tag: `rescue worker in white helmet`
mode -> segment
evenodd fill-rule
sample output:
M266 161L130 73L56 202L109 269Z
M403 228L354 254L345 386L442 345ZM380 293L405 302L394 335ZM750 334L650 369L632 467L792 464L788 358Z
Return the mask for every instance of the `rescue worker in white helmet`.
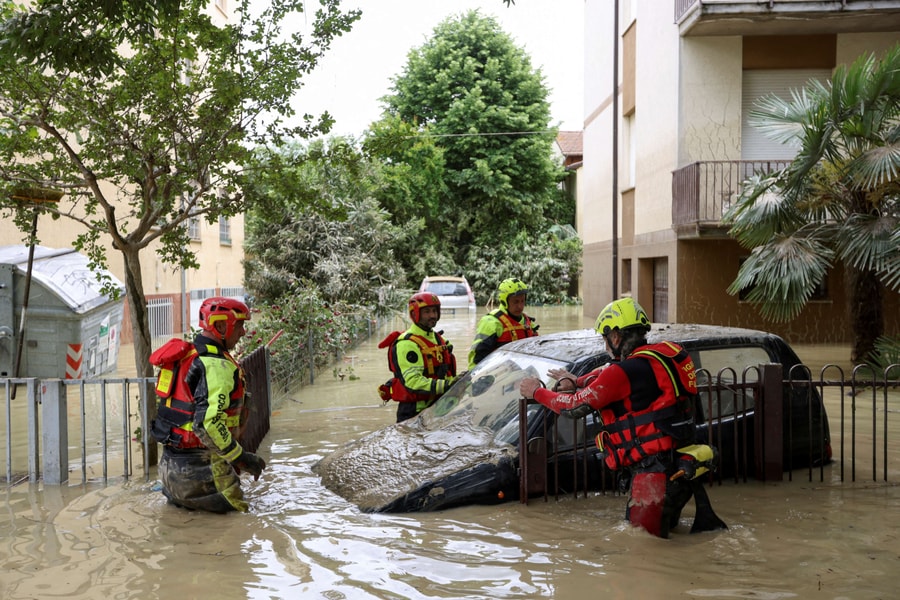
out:
M379 348L388 348L388 366L394 376L378 388L383 401L393 400L398 402L397 415L398 423L413 417L436 401L456 380L456 362L452 346L435 327L440 318L440 298L431 292L420 292L413 295L407 304L412 325L404 332L394 331L379 343Z
M244 395L244 377L240 365L229 353L245 334L245 322L251 318L248 307L240 301L222 296L205 299L199 310L200 332L191 343L173 339L151 355L151 362L161 368L157 384L158 413L152 424L153 436L164 445L158 468L163 493L171 504L190 509L199 509L217 513L249 510L240 485L240 473L247 472L257 481L267 464L259 456L243 449L236 436L241 424Z
M651 328L647 312L630 297L611 302L600 312L594 329L603 336L607 352L615 361L578 378L562 369L553 369L547 374L558 381L571 380L578 391L567 393L544 388L538 378L528 377L520 382L519 389L524 398L533 399L559 414L579 419L597 410L603 425L596 441L608 468L623 475L622 480L630 483L626 520L664 539L678 523L682 508L693 494L697 510L691 532L728 528L714 512L701 481L685 474L679 461L692 458L689 454L699 447L694 444L695 424L693 415L697 394L696 376L692 359L685 349L672 342L648 343L646 337Z
M500 283L497 294L500 308L485 315L479 321L475 337L468 353L468 369L470 370L492 352L501 346L515 340L536 336L538 328L533 319L524 313L528 290L527 285L519 278L509 278Z

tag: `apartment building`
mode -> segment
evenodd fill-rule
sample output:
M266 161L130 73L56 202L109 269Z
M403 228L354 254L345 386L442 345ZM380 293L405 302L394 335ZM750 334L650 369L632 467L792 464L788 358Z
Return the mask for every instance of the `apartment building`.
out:
M585 245L581 294L587 315L595 315L612 298L627 294L638 300L656 322L700 322L771 330L796 343L844 343L850 340L841 267L834 267L816 295L797 318L788 323L765 322L753 306L726 292L748 252L729 237L720 219L736 196L740 182L754 171L781 168L796 150L768 139L747 123L748 110L759 97L771 93L785 95L814 78L827 79L838 65L851 63L863 53L880 53L900 41L900 1L833 1L789 0L753 2L718 0L586 0L584 162L578 176L578 230ZM900 302L896 293L887 293L886 331L900 331Z

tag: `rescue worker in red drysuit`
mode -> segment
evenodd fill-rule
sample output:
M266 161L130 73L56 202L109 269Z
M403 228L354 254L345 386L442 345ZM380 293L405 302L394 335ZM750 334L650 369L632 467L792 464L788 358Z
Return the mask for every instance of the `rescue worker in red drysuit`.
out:
M501 307L485 315L479 320L475 336L468 355L468 370L472 369L493 351L509 342L538 335L537 331L539 327L530 316L524 313L528 290L527 286L521 279L512 278L502 281L498 287L498 300Z
M398 402L397 415L398 423L413 417L436 401L456 381L456 361L450 342L434 329L440 318L440 300L437 295L427 292L419 292L411 297L408 303L409 313L412 324L404 333L394 332L379 343L379 348L389 347L388 365L394 377L378 388L383 401L393 400Z
M695 428L692 407L697 390L693 363L686 351L677 344L666 342L649 345L645 336L650 330L650 321L645 311L630 297L611 302L602 310L596 322L596 329L604 338L608 353L615 361L578 378L562 369L553 369L548 374L559 382L557 390L569 384L570 392L558 392L543 388L539 378L525 378L520 383L520 391L525 398L533 399L557 413L579 419L598 410L604 427L596 442L604 454L606 466L623 475L630 475L630 487L625 519L659 537L667 538L671 529L677 525L683 507L693 494L698 507L691 533L727 527L713 512L701 480L684 477L678 462L683 455L678 449L693 444Z
M257 480L267 465L262 458L243 449L236 437L241 425L244 396L244 377L239 364L229 353L245 334L244 323L250 319L249 309L244 303L224 296L205 299L199 311L201 333L197 335L191 344L173 339L169 344L180 342L186 349L173 372L174 380L166 382L162 369L156 392L161 395L160 387L171 383L169 396L160 398L157 415L153 423L153 434L164 446L158 468L163 493L170 503L181 507L223 513L234 510L244 512L249 509L240 486L240 473L247 472ZM157 364L154 355L150 362Z

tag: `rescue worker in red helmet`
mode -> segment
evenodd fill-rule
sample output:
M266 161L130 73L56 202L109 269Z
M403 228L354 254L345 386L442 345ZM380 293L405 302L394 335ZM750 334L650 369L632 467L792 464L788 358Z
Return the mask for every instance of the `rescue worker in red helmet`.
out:
M245 322L251 319L248 307L240 301L224 297L213 297L204 300L199 311L201 333L196 336L192 344L181 341L184 351L171 371L172 382L166 382L166 394L160 391L163 370L157 384L157 392L160 397L157 416L153 423L153 434L164 446L158 469L163 493L171 503L182 507L220 513L234 510L244 512L249 509L240 486L240 473L247 472L257 481L266 465L262 458L243 449L236 438L241 422L244 394L244 376L239 364L229 353L245 334ZM151 363L161 364L157 356L151 356Z
M407 304L412 325L404 332L392 332L379 344L379 348L388 347L388 365L394 377L378 388L383 400L393 400L398 402L397 423L413 417L436 401L456 380L456 362L452 346L435 327L440 318L440 300L434 293L420 292L413 295Z
M527 285L519 278L509 278L500 283L497 294L500 308L485 315L479 321L475 337L468 353L468 369L470 370L494 350L507 343L516 340L537 335L538 328L533 319L524 313L528 290Z
M603 337L609 354L615 361L578 378L562 369L551 370L548 374L556 380L574 382L575 393L559 392L544 388L540 380L532 377L521 380L519 389L524 398L533 399L557 413L574 418L581 418L594 411L599 412L603 427L596 440L608 468L625 475L622 480L630 483L626 520L664 539L677 524L683 507L693 494L697 509L691 533L727 527L714 513L701 481L684 475L679 462L694 447L695 427L693 411L697 390L693 360L680 345L669 342L648 344L646 337L651 328L647 312L630 297L611 302L599 314L595 328Z

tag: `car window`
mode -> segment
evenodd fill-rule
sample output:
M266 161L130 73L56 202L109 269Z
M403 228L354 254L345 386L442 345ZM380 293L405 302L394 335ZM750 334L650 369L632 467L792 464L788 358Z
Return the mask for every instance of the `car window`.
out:
M728 417L744 410L752 409L755 404L752 390L742 391L726 388L714 393L711 401L707 392L710 379L714 385L718 381L727 386L744 381L748 383L758 381L758 370L754 368L744 370L749 366L755 367L772 361L764 348L757 346L743 346L692 350L691 354L698 372L698 386L701 391L703 416L704 420L709 418Z
M463 296L467 295L466 285L450 281L438 281L436 282L429 282L426 286L425 291L441 296Z
M516 444L518 440L519 381L526 376L536 376L547 382L547 369L564 367L562 362L534 356L499 350L492 353L451 387L433 406L422 413L422 422L425 429L436 430L458 419L463 413L477 427L488 428L496 432L495 439L499 442ZM540 409L540 405L529 406L530 414Z

